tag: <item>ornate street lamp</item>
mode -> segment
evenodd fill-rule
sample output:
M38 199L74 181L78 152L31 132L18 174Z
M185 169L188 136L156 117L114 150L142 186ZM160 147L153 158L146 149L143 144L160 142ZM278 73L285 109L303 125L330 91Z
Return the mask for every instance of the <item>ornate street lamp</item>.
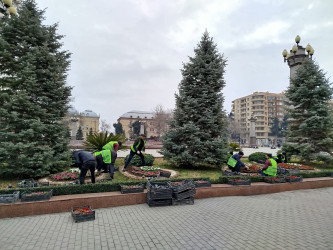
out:
M301 38L298 34L295 39L296 45L295 43L290 51L290 54L285 48L282 52L282 55L284 59L284 62L287 62L289 67L290 67L290 78L291 78L295 75L296 71L301 64L306 60L312 60L312 57L314 53L314 49L312 48L310 44L308 44L305 48L298 44L300 43Z

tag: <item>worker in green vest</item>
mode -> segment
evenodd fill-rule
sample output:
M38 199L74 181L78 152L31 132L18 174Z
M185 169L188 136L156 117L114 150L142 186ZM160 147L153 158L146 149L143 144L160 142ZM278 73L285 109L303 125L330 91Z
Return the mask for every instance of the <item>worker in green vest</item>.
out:
M112 181L114 177L114 167L117 156L117 152L113 150L114 151L107 150L103 150L95 153L95 157L97 164L97 169L100 170L103 168L105 173L109 172L110 173L110 177L107 179Z
M265 164L261 171L260 172L262 176L276 176L277 174L277 163L274 159L272 155L273 154L266 154L266 159Z
M126 167L127 167L134 156L135 155L141 156L140 157L142 162L142 166L144 166L146 165L144 157L145 145L146 143L144 134L140 134L140 135L134 142L131 147L130 154L122 170L124 172L126 171Z
M104 150L108 150L112 151L113 150L117 152L119 147L123 144L122 143L121 141L112 141L108 142L108 143L104 145L102 149Z
M277 163L287 163L287 157L285 152L281 153L279 153L275 159Z
M241 167L245 167L245 165L241 160L244 154L241 150L240 152L230 157L227 163L228 166L231 171L237 173L235 174L240 174L240 169Z

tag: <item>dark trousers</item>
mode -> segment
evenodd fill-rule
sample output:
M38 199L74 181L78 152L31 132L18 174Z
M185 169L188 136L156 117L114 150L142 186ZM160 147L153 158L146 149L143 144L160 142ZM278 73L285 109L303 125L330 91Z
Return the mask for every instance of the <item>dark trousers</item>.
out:
M91 179L92 183L95 183L95 175L94 175L96 163L94 160L84 162L81 168L80 177L80 184L84 184L84 181L88 170L90 170L91 174Z
M97 170L100 171L103 169L104 172L107 172L108 170L108 165L104 163L102 155L98 155L96 158L97 164Z
M241 165L240 164L236 164L236 166L234 167L232 167L228 165L228 168L233 172L240 172Z
M114 175L114 172L115 168L113 164L108 164L107 167L110 174L110 178L113 179Z
M129 164L136 153L131 150L130 153L129 157L125 164L124 168L126 168ZM142 166L145 166L146 165L144 157L144 156L141 152L138 154L136 154L140 156L142 162Z

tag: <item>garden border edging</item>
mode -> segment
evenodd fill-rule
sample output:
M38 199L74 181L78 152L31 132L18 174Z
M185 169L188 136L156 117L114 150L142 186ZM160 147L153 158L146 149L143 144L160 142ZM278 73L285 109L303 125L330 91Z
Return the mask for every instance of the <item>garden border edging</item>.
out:
M140 204L146 203L146 197L147 189L142 193L121 194L119 191L113 192L79 194L55 196L46 201L30 202L20 202L9 204L0 204L0 218L6 218L56 213L65 212L70 212L72 207L80 206L88 204L94 209L121 206ZM329 187L333 187L333 177L323 177L321 178L309 178L305 179L301 182L289 183L282 183L272 184L259 182L257 183L252 183L251 186L233 186L226 184L214 184L210 187L197 188L196 191L195 199L229 196L240 196L265 194L296 190L305 189L312 189Z

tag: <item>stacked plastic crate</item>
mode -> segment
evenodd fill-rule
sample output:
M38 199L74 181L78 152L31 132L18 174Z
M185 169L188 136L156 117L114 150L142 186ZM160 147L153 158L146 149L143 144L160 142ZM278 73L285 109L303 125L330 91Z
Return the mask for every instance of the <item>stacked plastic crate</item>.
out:
M172 205L172 190L170 185L169 182L161 182L147 181L147 204L150 206L167 206Z
M192 197L196 194L195 183L191 180L185 180L181 182L175 182L171 183L172 191L173 191L172 196L173 196L172 201L172 205L193 204L194 204L194 197Z

